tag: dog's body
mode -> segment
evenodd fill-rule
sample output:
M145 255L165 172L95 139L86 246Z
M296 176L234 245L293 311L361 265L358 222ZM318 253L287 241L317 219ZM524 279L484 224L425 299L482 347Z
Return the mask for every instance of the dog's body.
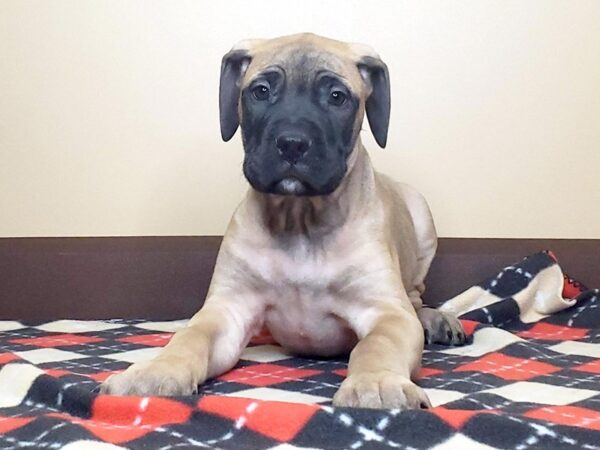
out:
M279 344L296 353L329 356L350 352L349 375L334 398L334 404L346 406L415 408L429 405L426 393L412 382L420 366L425 330L429 341L461 344L465 338L457 319L422 306L423 283L438 244L433 223L426 200L413 189L374 171L358 134L365 109L378 144L385 145L389 115L389 86L386 67L370 49L309 35L298 35L267 41L247 41L224 57L221 84L221 126L224 139L230 139L241 122L246 155L244 171L253 188L234 214L223 241L205 305L172 340L155 360L135 365L105 382L104 391L117 394L186 394L195 391L197 385L234 367L249 339L265 325Z
M356 163L337 195L317 199L310 197L265 197L252 191L235 214L223 244L215 277L226 280L237 279L234 289L241 299L255 298L262 311L257 325L265 324L277 342L296 353L329 356L349 352L370 327L374 318L364 314L370 307L369 302L377 299L391 302L411 311L410 300L420 305L420 294L423 289L423 280L435 251L436 239L431 218L423 198L415 191L373 171L367 154L358 142ZM403 280L390 280L390 273L401 274ZM419 229L421 239L417 238L415 228ZM398 267L408 268L401 272Z

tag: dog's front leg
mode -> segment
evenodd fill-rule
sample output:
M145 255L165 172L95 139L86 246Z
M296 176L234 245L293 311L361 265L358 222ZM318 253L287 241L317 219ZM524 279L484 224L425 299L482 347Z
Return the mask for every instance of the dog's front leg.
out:
M415 313L398 307L381 311L371 328L351 352L348 369L350 373L333 398L333 405L338 406L373 408L392 408L409 409L430 407L430 402L424 391L410 380L417 373L420 367L423 348L423 330ZM358 336L362 335L358 328Z
M157 357L152 360L134 364L122 373L109 377L101 387L101 392L116 395L188 395L197 391L197 387L207 379L218 375L232 368L237 362L242 351L252 334L260 324L261 316L259 308L253 307L251 302L234 302L221 298L213 298L207 299L204 307L193 317L185 328L177 332Z

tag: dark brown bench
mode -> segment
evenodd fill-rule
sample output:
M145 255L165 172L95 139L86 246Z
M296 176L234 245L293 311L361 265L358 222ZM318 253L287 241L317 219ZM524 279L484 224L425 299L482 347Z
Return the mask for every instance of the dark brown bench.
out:
M198 236L194 237L39 238L0 238L0 320L40 321L67 318L82 319L137 318L160 320L188 318L201 306L210 281L221 237ZM432 304L437 304L457 294L503 267L539 250L550 249L555 252L564 270L590 287L600 287L600 240L516 239L479 239L443 238L429 275L425 300Z

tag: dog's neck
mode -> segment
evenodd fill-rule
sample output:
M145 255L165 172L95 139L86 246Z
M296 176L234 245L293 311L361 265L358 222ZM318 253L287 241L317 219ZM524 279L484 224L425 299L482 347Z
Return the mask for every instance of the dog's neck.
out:
M368 197L373 195L374 184L374 172L368 155L359 137L348 160L348 167L346 175L334 192L325 196L289 196L260 193L254 190L250 195L255 195L261 208L260 216L264 218L264 226L275 237L285 238L306 236L313 238L330 234L337 228L341 227L359 213L360 205L368 203Z

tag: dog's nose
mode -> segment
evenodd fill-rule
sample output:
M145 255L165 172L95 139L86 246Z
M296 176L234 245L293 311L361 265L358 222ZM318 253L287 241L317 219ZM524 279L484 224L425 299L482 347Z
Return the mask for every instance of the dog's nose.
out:
M300 133L283 133L276 138L276 145L280 153L285 160L291 163L294 163L306 153L311 144L310 138Z

